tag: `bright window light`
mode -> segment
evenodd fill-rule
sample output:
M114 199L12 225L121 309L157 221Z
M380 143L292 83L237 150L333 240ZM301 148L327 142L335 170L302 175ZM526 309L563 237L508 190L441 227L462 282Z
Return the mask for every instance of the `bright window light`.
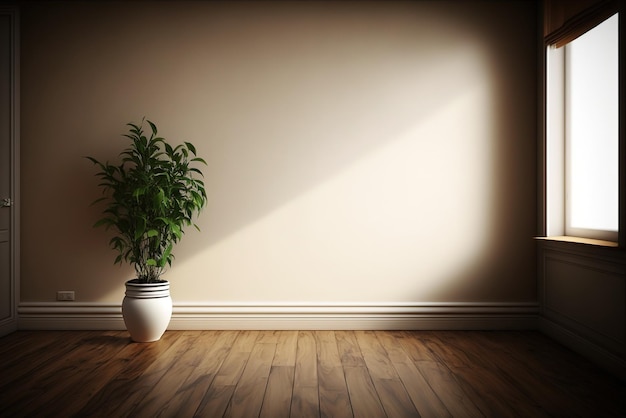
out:
M619 74L618 69L618 16L615 15L565 46L565 138L566 196L565 231L567 235L616 240L618 228L618 132L619 128L618 97Z

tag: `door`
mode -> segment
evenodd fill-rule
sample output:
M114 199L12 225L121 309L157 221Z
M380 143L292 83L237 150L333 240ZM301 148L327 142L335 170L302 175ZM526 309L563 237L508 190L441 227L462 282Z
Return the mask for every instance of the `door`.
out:
M16 255L17 217L15 203L17 191L16 169L17 157L17 115L16 44L16 10L0 8L0 336L11 332L17 328L17 259Z

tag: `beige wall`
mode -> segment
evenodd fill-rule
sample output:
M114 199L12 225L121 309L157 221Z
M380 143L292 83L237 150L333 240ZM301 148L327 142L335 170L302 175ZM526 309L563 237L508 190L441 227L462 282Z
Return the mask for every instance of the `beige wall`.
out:
M21 301L52 301L57 290L75 290L77 302L120 302L124 284L133 271L115 266L106 231L91 229L100 209L88 206L99 194L93 166L81 156L113 159L124 145L125 123L147 117L156 122L164 136L174 141L192 141L209 164L205 171L209 205L198 220L202 233L190 229L176 251L175 265L164 277L173 282L173 299L178 303L279 302L379 303L484 301L489 302L521 302L537 300L534 237L536 221L536 12L534 2L437 2L254 3L164 2L38 2L22 6L21 92L22 152Z

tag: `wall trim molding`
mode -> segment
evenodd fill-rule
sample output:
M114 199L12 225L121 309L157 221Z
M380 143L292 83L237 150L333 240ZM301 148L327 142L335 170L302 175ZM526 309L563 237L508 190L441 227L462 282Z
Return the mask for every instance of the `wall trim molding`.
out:
M542 316L539 321L539 330L546 335L573 350L614 375L622 379L626 380L626 360L588 339L578 334L573 330L565 327L550 319Z
M521 303L502 302L494 303L449 303L430 302L426 303L211 303L175 303L169 330L234 329L270 329L274 330L297 329L336 329L403 330L413 329L434 330L487 330L538 329L539 304L535 302ZM18 311L18 329L39 330L116 330L125 329L119 304L69 302L21 302Z
M15 316L12 316L11 318L0 321L0 336L3 336L13 332L17 330L17 321Z

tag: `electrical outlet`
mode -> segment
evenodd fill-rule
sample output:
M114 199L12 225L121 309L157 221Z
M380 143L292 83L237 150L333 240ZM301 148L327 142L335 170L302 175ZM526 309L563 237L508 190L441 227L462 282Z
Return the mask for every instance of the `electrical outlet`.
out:
M74 301L75 299L75 292L73 291L58 291L57 294L57 301Z

